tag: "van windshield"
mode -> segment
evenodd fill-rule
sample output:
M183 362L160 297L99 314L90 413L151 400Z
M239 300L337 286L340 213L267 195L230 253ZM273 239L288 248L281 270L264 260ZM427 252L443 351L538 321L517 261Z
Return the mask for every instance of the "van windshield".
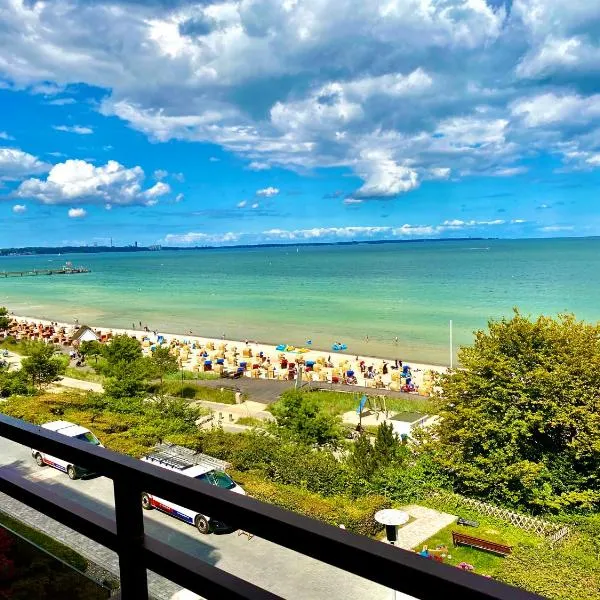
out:
M73 437L76 439L90 443L96 445L100 445L100 443L98 439L90 432L85 432Z
M236 486L235 482L225 473L221 471L210 471L210 472L197 476L196 479L203 481L221 488L227 489L231 489Z

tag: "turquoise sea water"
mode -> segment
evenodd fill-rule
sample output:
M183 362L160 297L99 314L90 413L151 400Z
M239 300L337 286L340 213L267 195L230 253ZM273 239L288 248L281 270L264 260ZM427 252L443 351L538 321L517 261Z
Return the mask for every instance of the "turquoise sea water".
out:
M600 320L600 239L558 239L550 240L504 240L341 246L229 249L191 251L48 256L0 257L0 271L58 267L67 260L93 269L91 274L0 280L0 303L17 314L127 328L140 321L155 330L215 336L301 345L311 338L315 347L326 349L336 340L347 344L350 352L444 364L449 360L448 322L453 319L455 344L470 343L473 330L484 327L488 318L510 315L513 305L533 315L570 311L583 320Z

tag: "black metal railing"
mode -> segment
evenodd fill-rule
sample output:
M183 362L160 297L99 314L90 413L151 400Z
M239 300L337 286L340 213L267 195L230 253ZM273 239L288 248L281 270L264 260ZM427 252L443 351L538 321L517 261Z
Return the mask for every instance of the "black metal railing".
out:
M540 596L421 557L414 553L397 548L229 491L205 484L185 476L106 449L93 446L0 414L0 436L85 467L114 481L115 519L108 518L24 478L14 471L0 468L0 491L66 525L116 552L119 558L122 599L144 600L148 598L146 568L156 572L206 598L266 600L280 597L145 534L140 495L145 491L184 506L201 506L206 514L270 541L385 586L424 600L438 600L440 596L468 600L540 600Z

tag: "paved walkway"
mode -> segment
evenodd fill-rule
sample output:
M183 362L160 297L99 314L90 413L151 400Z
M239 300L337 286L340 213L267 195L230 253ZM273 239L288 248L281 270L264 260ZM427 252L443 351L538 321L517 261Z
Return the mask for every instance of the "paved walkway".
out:
M416 505L412 505L401 508L411 516L414 520L402 527L398 529L396 546L406 549L414 549L441 530L456 521L457 517L453 515Z

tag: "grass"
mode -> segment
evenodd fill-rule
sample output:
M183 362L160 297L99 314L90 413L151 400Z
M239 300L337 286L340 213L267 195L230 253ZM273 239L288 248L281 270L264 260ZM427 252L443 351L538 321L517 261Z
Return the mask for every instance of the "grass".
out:
M68 377L85 381L93 382L103 384L106 378L89 367L83 367L85 368L67 366L64 375Z
M172 381L181 381L183 373L183 377L184 381L209 380L213 380L221 378L217 373L211 372L194 372L187 370L182 371L178 371L165 375L163 379L165 382Z
M73 550L41 532L26 525L4 513L0 511L0 524L25 538L34 544L45 550L52 555L62 560L71 566L83 572L87 569L88 563L85 558Z
M181 397L193 400L200 400L212 402L217 402L227 404L235 404L235 392L227 388L218 388L193 384L194 383L184 383L182 387L181 381L164 381L163 388L164 392L175 397Z
M340 415L349 411L355 411L362 396L362 392L352 393L318 390L320 391L306 392L312 400L314 400L319 404L321 408L333 415ZM411 398L405 398L389 397L385 396L385 405L388 411L403 411L426 413L432 413L431 403L428 399L419 397ZM366 407L367 409L370 403L373 406L380 406L380 400L374 395L370 395Z
M262 427L265 425L265 421L262 420L255 417L249 416L243 416L236 420L236 424L244 425L248 426L257 427Z
M554 600L600 600L600 563L595 555L593 535L581 528L574 529L572 536L552 549L544 538L522 530L498 519L480 514L471 509L431 499L423 504L479 522L479 528L462 527L455 524L448 526L424 542L430 549L440 545L447 546L451 558L444 561L451 566L464 562L474 565L476 574L489 575L500 581L523 588ZM465 546L452 547L452 530L463 532L472 536L513 546L513 554L503 557ZM419 551L423 549L420 545L413 550Z

